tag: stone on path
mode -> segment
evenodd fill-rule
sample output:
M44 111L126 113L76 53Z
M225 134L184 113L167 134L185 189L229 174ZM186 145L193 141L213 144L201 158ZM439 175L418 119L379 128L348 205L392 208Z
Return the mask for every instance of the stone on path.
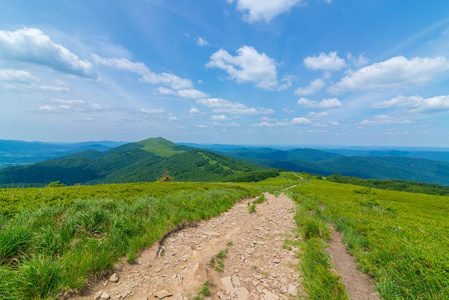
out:
M263 291L264 295L264 299L267 300L279 300L279 297L271 292L267 290L264 289Z
M221 282L224 286L226 291L231 293L231 295L235 291L232 283L231 276L225 276L227 277L222 277L220 280Z
M237 287L241 285L239 278L237 275L233 275L231 279L233 286L236 286Z
M218 237L221 235L219 233L215 232L204 232L204 234L208 236Z
M297 296L298 291L296 287L297 286L295 286L291 284L290 284L288 288L288 293L293 296Z
M166 290L162 290L158 292L154 294L154 296L159 299L163 299L167 297L171 297L172 295L172 293L171 293Z
M240 300L247 300L249 296L249 293L247 289L243 287L239 287L235 289L235 293L237 294L237 299Z
M119 280L119 278L117 274L116 273L112 274L112 275L109 280L114 283L117 283Z

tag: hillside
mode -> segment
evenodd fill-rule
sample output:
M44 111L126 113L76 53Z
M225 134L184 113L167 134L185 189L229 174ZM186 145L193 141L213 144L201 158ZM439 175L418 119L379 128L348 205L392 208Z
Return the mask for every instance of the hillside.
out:
M366 179L400 179L410 181L414 181L425 182L434 184L449 185L449 162L436 160L425 159L411 156L419 156L419 152L402 152L398 151L388 152L371 152L381 154L381 156L345 156L339 153L356 153L348 150L348 152L342 151L335 153L306 148L289 150L281 150L264 147L227 147L222 149L220 153L228 155L234 158L241 159L252 163L265 165L273 168L284 169L288 171L305 172L326 176L334 174L338 174L348 176L353 176ZM444 152L435 152L433 157L444 158ZM388 156L387 153L392 154L401 153L405 156ZM425 155L432 157L430 152ZM216 145L215 149L221 149ZM365 154L372 153L367 151Z
M234 179L236 175L267 168L249 163L240 161L207 151L185 146L178 145L162 138L153 138L123 145L104 151L89 150L58 158L45 161L31 165L12 167L0 170L0 184L22 183L31 184L45 184L50 182L59 181L65 184L71 185L79 183L85 184L155 181L167 173L177 181L201 181L208 182L226 180L227 177L233 177Z

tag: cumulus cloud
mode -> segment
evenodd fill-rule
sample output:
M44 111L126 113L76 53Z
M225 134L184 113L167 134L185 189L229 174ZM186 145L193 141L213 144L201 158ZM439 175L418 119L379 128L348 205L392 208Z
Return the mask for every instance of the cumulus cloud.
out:
M297 102L298 105L301 106L308 108L314 108L325 109L341 107L342 103L336 98L326 99L321 100L323 101L314 101L304 98L300 98Z
M208 46L210 45L208 41L204 38L203 37L199 37L198 36L197 41L198 46L204 47L202 46Z
M183 98L192 99L208 98L210 95L198 90L194 89L186 89L178 90L176 91L168 88L162 87L160 87L155 90L160 94L165 95L175 95Z
M175 121L179 119L177 117L173 115L173 113L165 111L166 110L155 108L141 108L140 111L142 114L144 118L150 117L152 118L163 119L167 119L171 121Z
M211 109L215 113L229 114L238 115L247 115L268 114L272 114L274 113L273 109L260 107L256 108L247 106L241 103L236 102L232 102L224 99L218 98L209 98L205 99L201 99L197 100L197 103L205 106Z
M123 70L131 72L136 74L140 76L140 81L143 82L153 84L163 84L169 86L175 90L184 89L191 89L193 85L190 79L187 79L179 77L170 73L155 73L151 71L144 63L138 62L133 62L125 58L103 58L99 56L94 54L92 56L95 63L112 69Z
M337 83L329 88L329 92L338 93L354 90L369 90L376 89L380 90L393 89L401 89L421 85L425 85L439 76L449 71L449 62L445 57L429 58L426 57L422 58L419 57L408 59L402 56L397 56L382 62L373 64L362 68L356 71L350 71Z
M307 87L301 88L301 87L296 90L295 93L297 95L303 96L312 95L316 93L326 86L326 84L322 79L318 78L310 82L310 83Z
M361 67L366 65L369 63L369 59L362 55L361 54L358 56L357 57L352 55L351 53L347 53L347 59L353 66L357 67Z
M291 82L290 78L286 77L284 79L285 84L280 86L277 77L277 73L276 62L264 53L259 53L255 48L245 45L236 51L237 55L233 56L225 50L221 49L216 52L210 57L210 61L206 65L207 68L218 68L227 72L230 79L235 79L238 83L249 82L254 82L258 88L268 90L285 89L291 86Z
M226 127L240 127L240 124L239 124L235 122L221 123L217 122L213 122L214 127L215 126Z
M291 122L294 125L307 125L312 124L312 121L309 119L304 117L300 117L298 118L293 118Z
M307 114L307 117L313 120L317 120L323 118L330 115L328 114L330 113L324 112L316 112L312 111Z
M201 113L200 112L198 109L194 108L190 108L189 110L189 114L193 115Z
M275 0L277 1L269 0L236 0L237 4L237 9L244 13L244 20L249 23L257 21L263 20L268 23L280 14L289 12L290 9L295 6L305 5L306 3L301 0ZM228 0L228 3L233 3L235 0Z
M306 67L311 70L337 71L340 70L346 66L346 62L344 58L338 57L337 52L331 52L328 54L322 53L318 56L311 56L304 58L303 62Z
M61 72L84 77L93 78L95 75L92 69L92 65L89 61L83 60L63 46L52 41L50 37L45 34L40 30L35 28L26 28L14 31L6 31L0 30L0 59L5 60L12 60L30 63L47 67Z
M226 121L231 120L230 118L224 115L215 115L211 116L211 119L217 121Z
M399 107L408 109L411 112L436 112L449 110L449 96L445 95L428 98L424 98L418 95L412 96L407 97L407 96L400 95L390 100L373 103L371 107L377 109L384 108Z
M400 124L408 124L413 123L412 121L408 120L400 120L388 115L376 115L371 119L367 119L361 122L360 125L381 125Z
M261 122L254 124L252 124L252 126L259 127L272 127L283 126L287 126L291 125L291 123L287 121L279 121L276 119L266 117L262 117L261 120Z
M48 104L40 106L37 111L45 113L69 113L78 112L85 113L102 112L107 111L110 109L99 104L79 99L51 99Z
M1 70L0 68L0 82L32 82L38 80L28 72L27 71L10 69L5 69Z

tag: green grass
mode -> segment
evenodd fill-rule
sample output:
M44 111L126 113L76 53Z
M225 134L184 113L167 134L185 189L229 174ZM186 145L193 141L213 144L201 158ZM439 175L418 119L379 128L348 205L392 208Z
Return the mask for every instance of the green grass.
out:
M214 268L217 272L221 273L224 272L224 261L227 257L227 256L230 246L234 245L233 244L232 242L228 242L225 249L220 251L214 256L210 259L209 264L210 267Z
M166 232L183 221L195 222L213 217L231 208L237 200L254 196L266 190L276 191L296 183L289 177L288 173L283 173L278 177L252 184L244 183L147 183L62 187L0 189L0 299L51 299L59 297L64 291L82 288L94 274L110 270L119 259L125 256L129 262L133 262L144 248L150 246ZM223 270L227 252L232 243L228 243L223 251L217 254L216 268Z
M295 220L298 226L299 233L302 237L302 241L298 242L287 240L283 242L286 249L291 249L291 245L299 246L301 250L299 267L304 277L303 282L305 288L309 299L316 300L324 299L341 300L345 300L349 299L346 294L344 285L338 281L340 278L331 271L332 267L330 255L326 251L330 233L327 222L321 216L319 209L316 204L301 197L297 196L294 198L298 205L296 211Z
M115 262L125 254L131 263L143 248L149 246L156 241L168 230L183 221L197 221L213 217L222 212L227 210L239 199L256 195L258 190L240 185L214 184L181 184L182 190L176 184L146 184L158 188L149 195L145 195L136 190L134 196L124 200L120 192L124 189L123 185L109 185L110 199L98 198L52 201L50 206L43 203L28 203L22 206L30 208L16 213L8 209L8 215L3 215L0 234L0 275L6 280L0 280L0 299L29 299L54 298L64 291L83 287L91 275L104 270L111 270ZM61 199L67 190L71 192L71 188L58 188L51 191ZM38 189L26 189L26 193L36 192L43 193ZM94 190L102 187L74 187L82 190L88 188ZM150 195L158 193L158 197Z
M340 232L351 253L356 257L359 268L377 280L376 288L383 299L449 299L449 222L449 197L373 189L368 189L346 184L341 184L319 180L291 189L296 201L310 205L320 219L334 223ZM317 234L317 225L312 223L307 226L308 235L313 236ZM318 209L320 205L325 208L322 212Z

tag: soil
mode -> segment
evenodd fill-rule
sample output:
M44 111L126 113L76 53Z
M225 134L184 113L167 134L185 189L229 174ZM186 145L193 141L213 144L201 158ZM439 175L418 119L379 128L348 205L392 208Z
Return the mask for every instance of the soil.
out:
M370 277L360 271L357 267L354 257L348 253L347 249L343 242L341 235L336 229L332 227L332 232L328 250L332 257L333 265L337 268L336 273L341 276L340 281L344 284L348 295L351 300L380 300L379 294L373 291L375 287Z

